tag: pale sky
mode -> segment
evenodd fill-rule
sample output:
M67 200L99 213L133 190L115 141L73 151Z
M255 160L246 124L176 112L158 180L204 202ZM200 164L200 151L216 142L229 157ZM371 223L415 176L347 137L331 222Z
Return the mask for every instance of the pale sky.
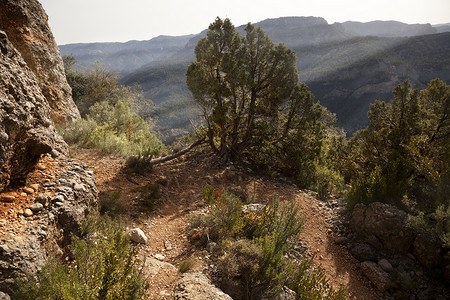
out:
M50 26L58 44L63 44L85 42L124 42L130 40L147 40L160 35L168 35L175 36L198 33L207 28L212 21L218 16L222 18L230 18L235 27L250 22L254 23L269 18L276 18L286 16L310 16L323 17L331 24L335 22L354 21L394 20L410 24L421 23L441 24L450 22L450 0L312 0L195 0L189 1L181 0L39 0L48 14Z

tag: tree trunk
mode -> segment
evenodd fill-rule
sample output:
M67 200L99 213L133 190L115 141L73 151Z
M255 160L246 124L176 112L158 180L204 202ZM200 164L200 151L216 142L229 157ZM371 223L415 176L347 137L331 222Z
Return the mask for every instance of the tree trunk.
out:
M191 150L195 147L201 144L205 141L205 137L204 137L199 140L198 140L186 148L174 154L166 156L153 159L150 162L151 165L157 164L169 161L179 157L185 154Z

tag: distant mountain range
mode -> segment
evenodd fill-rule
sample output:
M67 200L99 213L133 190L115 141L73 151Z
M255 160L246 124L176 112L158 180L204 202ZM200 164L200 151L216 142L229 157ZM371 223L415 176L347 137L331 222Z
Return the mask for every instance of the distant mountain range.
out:
M297 52L300 80L307 83L318 101L337 115L338 125L344 128L348 133L352 133L366 125L368 121L366 115L370 104L376 100L390 100L392 87L409 77L415 87L422 88L432 79L438 77L445 81L450 82L450 24L443 24L432 26L428 24L406 24L394 21L350 22L328 24L325 19L314 17L286 17L275 19L268 19L255 24L263 29L275 43L282 43ZM146 41L132 41L124 43L104 43L72 44L59 46L62 54L72 54L78 61L76 68L90 68L95 61L120 74L122 83L128 85L136 83L141 84L147 97L155 102L157 106L158 123L161 128L184 129L189 128L191 121L199 119L198 112L185 83L185 75L188 65L195 59L194 48L200 38L206 36L206 30L198 34L176 37L162 36ZM243 34L245 25L236 28Z

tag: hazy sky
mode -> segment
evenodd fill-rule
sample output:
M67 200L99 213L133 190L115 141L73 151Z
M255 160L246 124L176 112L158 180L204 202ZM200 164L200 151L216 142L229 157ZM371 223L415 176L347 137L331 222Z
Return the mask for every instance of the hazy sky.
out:
M146 40L159 35L181 35L198 33L209 26L217 16L230 18L233 24L237 26L251 22L256 22L269 18L276 18L284 16L319 16L324 18L330 23L348 21L396 20L407 23L425 23L438 24L450 22L450 0L292 0L195 0L189 1L181 0L39 0L48 14L51 28L58 44L85 42L126 41L131 40Z

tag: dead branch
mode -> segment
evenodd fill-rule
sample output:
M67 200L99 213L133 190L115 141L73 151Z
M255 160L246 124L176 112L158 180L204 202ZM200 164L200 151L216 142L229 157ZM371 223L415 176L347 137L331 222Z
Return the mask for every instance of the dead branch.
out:
M186 148L178 152L171 155L166 156L153 159L150 160L150 164L152 165L161 163L169 161L181 156L185 154L197 146L205 142L206 137L204 137L199 140L198 140Z

